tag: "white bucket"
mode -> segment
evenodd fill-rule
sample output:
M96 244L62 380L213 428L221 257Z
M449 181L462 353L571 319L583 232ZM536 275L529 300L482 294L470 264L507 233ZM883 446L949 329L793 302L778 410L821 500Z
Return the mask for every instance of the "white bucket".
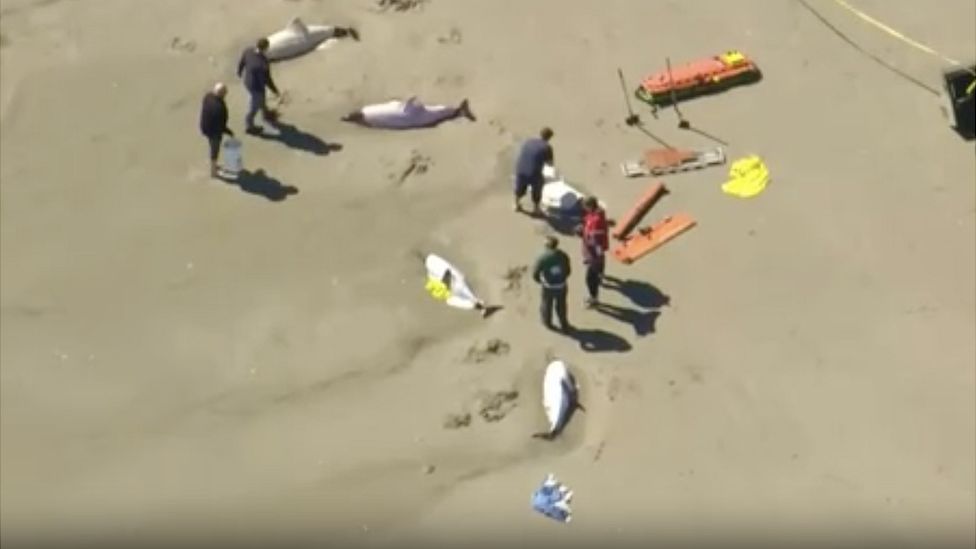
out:
M235 138L228 138L223 143L223 170L228 177L236 178L243 169L243 163L241 150L242 146L242 142Z

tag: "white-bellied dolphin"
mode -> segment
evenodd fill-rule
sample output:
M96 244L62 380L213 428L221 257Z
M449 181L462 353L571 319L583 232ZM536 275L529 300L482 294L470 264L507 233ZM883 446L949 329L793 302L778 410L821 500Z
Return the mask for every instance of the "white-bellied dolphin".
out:
M269 43L269 47L265 54L270 61L278 61L302 55L322 46L329 40L350 36L358 41L358 33L352 28L324 25L307 25L300 18L295 17L283 29L266 37Z
M577 409L584 410L578 399L579 389L576 381L562 360L553 360L548 366L544 374L543 387L543 405L549 424L549 431L535 433L532 437L552 440L562 432L573 412Z
M464 274L445 259L434 254L429 254L424 258L425 267L427 271L428 289L433 294L442 294L438 289L438 285L442 288L443 294L440 298L448 305L456 308L480 311L486 318L500 307L487 306L481 299L477 297L467 284Z
M343 121L354 123L373 128L396 129L432 128L445 121L461 117L474 121L475 119L466 98L456 107L444 105L426 105L414 96L404 101L398 99L365 106L342 117Z

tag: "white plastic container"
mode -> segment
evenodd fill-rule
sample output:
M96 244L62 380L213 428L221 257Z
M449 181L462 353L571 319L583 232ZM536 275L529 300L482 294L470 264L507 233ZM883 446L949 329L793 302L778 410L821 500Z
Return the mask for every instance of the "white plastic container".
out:
M223 172L227 177L236 179L239 175L243 168L242 151L242 141L232 137L225 140L222 145L223 151Z

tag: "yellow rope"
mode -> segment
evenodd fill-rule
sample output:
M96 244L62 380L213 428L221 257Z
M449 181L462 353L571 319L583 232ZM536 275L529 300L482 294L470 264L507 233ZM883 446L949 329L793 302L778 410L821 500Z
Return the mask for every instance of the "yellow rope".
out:
M964 66L962 63L945 55L940 53L932 48L908 37L887 25L875 19L863 12L855 8L843 0L833 0L841 7L884 32L897 39L919 50L939 58L944 61L954 66L960 67L974 76L976 76L976 71ZM972 93L974 86L970 86L966 93Z

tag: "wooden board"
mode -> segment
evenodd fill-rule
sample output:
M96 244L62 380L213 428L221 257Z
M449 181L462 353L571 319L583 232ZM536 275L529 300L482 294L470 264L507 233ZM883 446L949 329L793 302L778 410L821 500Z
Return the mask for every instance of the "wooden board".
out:
M695 226L696 222L689 214L678 213L667 217L661 221L649 227L642 228L638 233L628 238L615 248L612 253L616 259L625 264L630 264L658 248L667 242Z
M626 214L617 220L616 226L612 233L613 237L619 240L626 238L629 233L634 230L653 205L664 195L668 192L662 182L655 182L641 195L637 201Z

